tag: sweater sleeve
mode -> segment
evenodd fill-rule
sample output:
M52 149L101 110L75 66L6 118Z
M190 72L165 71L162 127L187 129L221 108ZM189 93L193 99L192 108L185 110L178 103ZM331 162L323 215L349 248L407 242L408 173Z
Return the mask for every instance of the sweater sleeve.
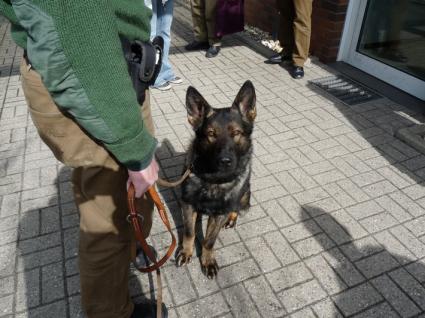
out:
M12 6L19 24L28 34L26 47L31 64L39 73L47 89L59 107L70 115L95 139L102 143L119 161L132 170L142 170L150 163L156 147L156 141L148 132L143 122L140 109L132 85L120 41L119 35L129 35L129 40L137 38L143 41L149 39L149 23L150 13L144 6L142 1L118 0L72 0L42 1L14 0Z
M96 114L103 125L87 125L87 110L74 108L72 113L82 126L95 138L101 141L110 152L122 163L132 170L142 170L151 162L156 146L156 141L149 133L141 118L141 113L128 72L119 37L120 29L119 20L126 21L133 21L132 25L138 26L139 33L138 38L143 41L149 40L149 26L150 12L143 4L143 0L137 11L125 10L121 12L113 7L114 0L105 1L95 0L61 0L61 8L51 12L64 54L90 102L92 109L91 114ZM122 16L117 18L117 12Z

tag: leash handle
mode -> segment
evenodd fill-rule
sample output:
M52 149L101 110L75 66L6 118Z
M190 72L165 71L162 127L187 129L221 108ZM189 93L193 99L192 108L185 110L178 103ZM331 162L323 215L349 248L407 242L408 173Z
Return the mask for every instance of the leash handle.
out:
M150 187L147 192L153 201L158 211L159 215L161 219L171 236L172 242L165 255L161 259L157 261L154 254L148 245L146 241L142 232L142 228L139 221L139 216L136 209L135 202L135 191L134 186L131 182L128 189L128 193L129 219L133 226L136 238L140 244L143 250L153 264L153 265L143 268L136 268L141 272L151 272L160 268L171 256L176 246L176 239L172 231L170 223L166 212L163 204L154 186Z

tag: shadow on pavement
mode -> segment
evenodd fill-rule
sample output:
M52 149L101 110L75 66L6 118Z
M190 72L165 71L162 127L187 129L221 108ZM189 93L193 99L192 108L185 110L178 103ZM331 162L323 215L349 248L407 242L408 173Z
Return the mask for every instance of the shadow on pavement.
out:
M389 166L391 170L398 170L400 184L391 179L397 188L401 189L414 183L423 184L425 176L425 156L412 147L396 137L396 132L401 128L409 127L425 121L424 116L384 98L365 103L352 106L345 105L312 84L308 84L309 89L321 96L333 102L332 106L336 107L337 112L331 113L337 118L316 123L320 128L329 126L332 133L327 136L335 138L348 149L358 162L357 170L366 172L372 170L380 171L380 169L388 171L385 167ZM344 123L346 127L341 127L346 131L337 132L338 126ZM353 134L356 130L360 136ZM365 166L365 162L369 167Z
M179 180L185 171L186 152L179 152L175 150L171 142L167 139L163 139L160 146L156 152L159 164L161 165L160 174L161 178L170 181ZM183 225L182 214L179 200L181 196L180 186L172 188L159 187L160 192L163 196L166 206L169 210L175 225L178 237L178 245L180 246L183 235ZM202 222L202 217L198 216L195 229L197 237L196 244L195 244L198 257L201 253L202 247L200 243L203 239ZM165 235L166 240L163 244L167 244L168 235L165 231L165 229L162 224L158 224L162 228L161 235ZM167 246L156 247L161 249ZM177 247L175 255L178 251Z
M18 275L16 305L16 313L22 313L28 318L70 317L74 318L86 316L82 313L80 298L80 281L78 264L79 216L75 203L70 179L71 170L67 168L62 168L52 186L57 190L55 194L39 200L34 200L34 207L23 211L19 224L17 248ZM131 296L136 303L145 301L147 290L153 297L153 280L150 274L148 281L138 279L141 274L132 268L129 279L130 291Z
M399 242L395 244L397 240L397 228L394 232L390 231L375 236L379 243L371 236L355 241L350 232L337 218L339 213L331 214L312 205L304 205L300 212L304 227L314 239L319 249L325 252L310 258L306 263L314 273L319 282L328 293L338 309L334 309L334 317L349 316L360 313L359 317L415 317L425 311L425 266L414 254L414 248L404 246ZM392 248L396 246L405 255L401 255L387 249L385 244L391 244ZM334 244L329 244L329 239L333 241Z

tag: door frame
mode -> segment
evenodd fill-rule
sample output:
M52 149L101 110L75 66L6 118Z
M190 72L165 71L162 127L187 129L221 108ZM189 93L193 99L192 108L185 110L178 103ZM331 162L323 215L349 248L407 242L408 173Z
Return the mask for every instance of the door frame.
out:
M420 99L425 100L425 82L415 77L384 63L357 52L357 45L362 27L363 22L368 0L350 0L347 11L340 48L338 54L337 60L345 62L383 81Z

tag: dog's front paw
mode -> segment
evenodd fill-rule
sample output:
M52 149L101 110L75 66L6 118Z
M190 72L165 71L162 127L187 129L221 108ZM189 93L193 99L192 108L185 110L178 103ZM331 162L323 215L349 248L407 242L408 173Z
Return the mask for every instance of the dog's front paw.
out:
M212 258L206 258L208 259L201 258L202 272L206 275L208 279L213 279L217 276L219 269L219 267L214 257Z
M176 265L179 267L184 266L182 265L188 264L191 262L192 258L192 253L189 252L184 250L185 249L181 249L178 253L178 254L176 258Z
M225 229L234 228L236 225L237 220L238 216L238 213L236 212L231 212L230 214L229 212L228 218L225 224L224 223L224 227Z
M236 220L226 220L228 221L224 224L224 228L227 229L234 228L236 225Z

